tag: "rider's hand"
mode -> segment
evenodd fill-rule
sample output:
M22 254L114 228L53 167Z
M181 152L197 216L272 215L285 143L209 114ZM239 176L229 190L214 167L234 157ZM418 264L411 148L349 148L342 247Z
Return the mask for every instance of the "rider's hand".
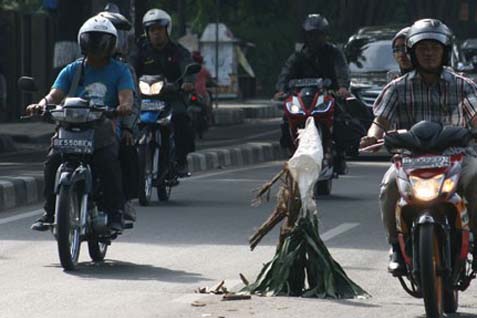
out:
M365 136L361 138L359 147L362 148L363 148L376 144L378 140L377 139L376 137L372 136Z
M286 97L286 93L282 91L279 91L274 94L273 99L278 101L282 100Z
M347 88L343 87L340 87L337 92L338 96L340 96L342 98L346 98L350 96L351 95Z
M127 116L131 114L132 113L132 109L131 105L125 104L120 104L116 109L117 114L120 116Z
M32 104L26 107L26 112L28 115L32 115L41 114L43 113L45 109L43 105L36 104Z
M122 131L121 142L126 145L129 146L133 146L134 144L134 138L132 132L127 129L123 129Z
M194 84L189 82L184 82L181 86L181 90L185 91L186 92L192 92L194 89Z

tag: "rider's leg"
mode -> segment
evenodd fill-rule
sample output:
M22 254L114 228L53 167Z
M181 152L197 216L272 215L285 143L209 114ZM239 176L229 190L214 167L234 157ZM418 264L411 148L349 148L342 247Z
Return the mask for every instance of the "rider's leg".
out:
M474 238L474 246L472 251L473 257L473 268L477 271L477 246L476 242L477 236L477 171L477 158L470 155L466 155L463 160L461 177L459 186L464 190L464 196L468 203L467 208L470 220L470 228L473 234Z
M45 213L38 219L31 225L32 230L45 231L49 229L49 224L53 223L54 221L56 195L54 192L54 188L56 176L56 172L61 163L61 155L50 150L45 162L44 167L44 193L45 203L44 207Z
M189 173L187 165L187 154L191 152L195 151L195 145L194 134L191 123L190 119L186 113L177 113L173 115L172 119L174 127L174 132L176 151L176 158L178 166L177 168L177 172L179 176L185 176Z
M398 273L404 270L404 262L399 248L396 225L395 212L395 208L400 196L398 188L397 189L396 179L397 171L392 165L385 174L382 180L380 194L380 204L383 223L385 227L388 242L392 247L392 253L390 259L388 270L393 273Z
M110 225L112 229L121 230L123 227L123 213L125 201L122 186L122 178L120 165L118 155L118 144L115 143L108 146L96 150L93 156L92 167L95 173L99 178L102 184L104 208L109 215L111 220Z

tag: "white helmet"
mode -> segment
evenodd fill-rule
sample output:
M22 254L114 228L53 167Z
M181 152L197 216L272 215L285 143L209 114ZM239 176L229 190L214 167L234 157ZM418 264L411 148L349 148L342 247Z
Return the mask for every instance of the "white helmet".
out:
M166 11L158 9L152 9L148 11L147 11L143 18L143 21L142 21L145 32L147 33L147 28L151 26L151 25L158 24L163 27L166 27L168 36L171 36L172 28L172 21L171 17Z
M94 16L86 21L81 27L78 33L78 43L83 54L100 54L105 53L108 55L112 54L116 46L118 36L117 31L113 24L106 18L99 16Z

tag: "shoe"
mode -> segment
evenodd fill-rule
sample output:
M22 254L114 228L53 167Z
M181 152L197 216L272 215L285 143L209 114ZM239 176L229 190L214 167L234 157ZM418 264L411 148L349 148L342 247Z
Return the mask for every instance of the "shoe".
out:
M122 211L118 211L110 216L110 218L109 227L113 230L121 233L124 228L123 212Z
M390 253L390 260L388 266L388 272L392 274L394 275L392 276L399 276L405 274L406 270L405 264L400 250L399 243L398 245L397 243L392 245Z
M41 231L45 231L49 230L54 222L54 214L49 214L45 212L45 213L32 224L31 227L32 230Z
M474 245L473 249L472 250L472 270L476 272L477 272L477 246Z
M124 206L124 220L129 221L135 222L136 220L136 211L131 202L132 201L127 201Z
M176 170L177 176L181 178L185 177L189 177L191 175L188 169L188 168L187 164L178 164Z

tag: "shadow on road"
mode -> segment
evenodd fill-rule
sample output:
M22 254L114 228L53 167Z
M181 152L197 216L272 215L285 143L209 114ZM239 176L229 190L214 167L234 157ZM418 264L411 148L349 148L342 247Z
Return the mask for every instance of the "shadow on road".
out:
M210 279L202 277L202 274L175 270L143 264L138 264L127 262L112 260L105 260L107 261L97 263L91 262L83 262L78 264L77 270L65 273L70 275L85 278L124 280L155 280L164 282L183 283L193 283Z

